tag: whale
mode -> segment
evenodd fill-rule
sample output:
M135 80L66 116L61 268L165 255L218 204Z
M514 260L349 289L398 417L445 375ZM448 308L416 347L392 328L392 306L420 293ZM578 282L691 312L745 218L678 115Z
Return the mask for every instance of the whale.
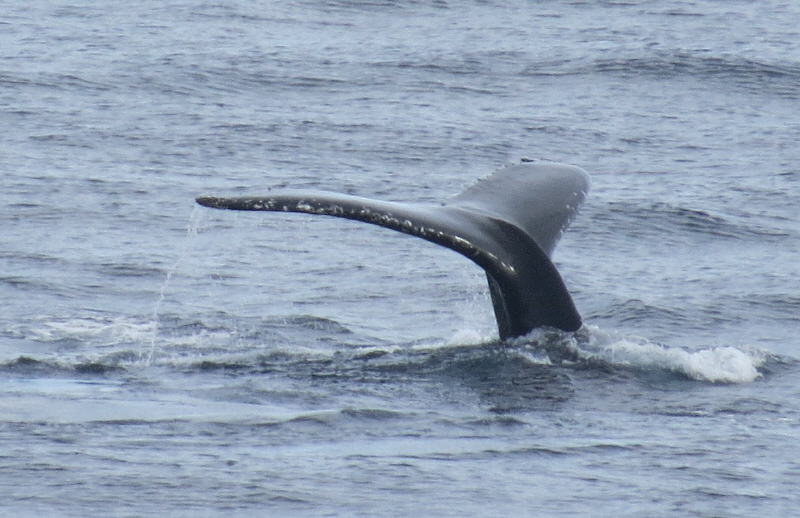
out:
M589 190L589 176L582 168L566 164L524 161L518 164L507 166L476 182L458 194L438 203L426 203L387 201L333 192L312 190L270 190L262 195L229 197L205 196L196 198L197 203L206 207L231 210L293 212L342 218L372 224L423 239L457 252L482 268L485 272L499 335L502 340L526 335L536 328L548 327L573 333L582 327L582 319L562 278L551 259L555 246L577 214Z

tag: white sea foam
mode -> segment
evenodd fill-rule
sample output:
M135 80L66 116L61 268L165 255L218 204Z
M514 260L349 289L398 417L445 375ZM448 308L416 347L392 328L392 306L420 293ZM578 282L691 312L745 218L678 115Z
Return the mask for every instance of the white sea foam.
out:
M115 345L127 343L138 343L149 338L152 334L154 323L148 320L133 320L121 317L108 319L87 317L77 317L75 318L60 318L43 320L17 327L14 331L19 337L38 342L53 342L65 340L77 340L81 342L102 345Z
M489 334L483 333L476 329L464 328L456 330L450 338L445 341L444 345L449 346L468 344L478 344L485 343L492 340L493 336Z
M552 365L552 361L545 351L524 350L526 351L519 351L518 354L527 361L533 364L548 365Z
M156 328L156 322L146 318L127 318L121 317L111 318L96 316L78 316L71 318L56 318L42 319L9 329L15 337L26 341L57 345L57 361L101 361L111 350L118 359L128 356L125 362L152 364L156 356L160 363L170 363L174 357L182 357L188 355L194 359L201 358L209 349L216 350L220 344L228 345L235 337L231 331L222 329L191 329L159 336L159 348L153 356L143 357L142 350L145 345L150 344ZM126 353L121 356L117 353Z
M746 383L754 381L761 376L757 368L765 362L764 355L755 350L730 346L713 347L695 350L664 346L639 337L616 337L596 329L590 329L590 338L588 344L581 344L578 353L585 357L600 358L613 364L641 369L658 369L682 373L692 379L717 383Z

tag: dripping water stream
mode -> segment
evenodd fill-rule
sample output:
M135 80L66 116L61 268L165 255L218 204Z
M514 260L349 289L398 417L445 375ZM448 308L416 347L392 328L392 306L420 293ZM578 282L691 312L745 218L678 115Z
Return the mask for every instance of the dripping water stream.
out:
M184 238L178 249L177 257L167 271L159 289L159 295L153 306L152 315L152 330L149 345L146 351L140 350L138 359L146 365L151 365L156 348L159 336L160 322L160 311L173 276L192 249L197 240L198 233L204 220L204 212L198 206L192 208Z

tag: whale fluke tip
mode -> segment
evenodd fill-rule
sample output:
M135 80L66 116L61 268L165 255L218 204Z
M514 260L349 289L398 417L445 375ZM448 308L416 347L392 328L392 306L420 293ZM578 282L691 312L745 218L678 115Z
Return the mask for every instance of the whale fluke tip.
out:
M195 198L195 200L199 205L211 208L222 208L221 202L223 198L208 196L203 196Z

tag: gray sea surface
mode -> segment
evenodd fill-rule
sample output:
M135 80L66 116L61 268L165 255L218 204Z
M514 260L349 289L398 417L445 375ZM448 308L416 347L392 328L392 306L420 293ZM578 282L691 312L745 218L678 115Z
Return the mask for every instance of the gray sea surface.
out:
M0 509L4 516L510 516L717 517L798 516L800 465L800 4L789 1L310 0L85 2L0 0ZM523 159L567 162L589 171L593 187L580 214L553 256L586 323L577 334L539 330L524 338L499 342L483 271L446 248L368 225L307 215L214 211L195 206L195 196L262 194L273 188L313 188L399 201L437 202L460 192L479 178Z

